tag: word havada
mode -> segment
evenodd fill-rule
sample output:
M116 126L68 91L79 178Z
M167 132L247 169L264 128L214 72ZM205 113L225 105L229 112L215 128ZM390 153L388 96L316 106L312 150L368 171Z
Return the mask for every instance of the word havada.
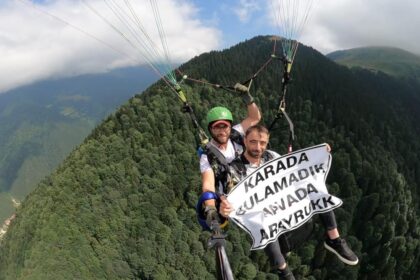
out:
M306 179L310 176L314 176L319 173L325 173L323 166L323 164L319 164L300 169L281 178L279 180L273 181L271 185L267 185L263 191L253 193L242 205L237 208L236 214L240 216L245 214L248 211L252 209L261 202L287 188L291 185ZM278 203L279 206L283 211L286 207L290 207L294 202L298 202L307 197L308 193L317 192L315 188L312 184L308 184L305 190L301 188L295 191L294 196L291 194L287 195L286 200L283 197ZM273 171L273 166L271 165L265 168L261 171L257 172L255 176L251 176L244 183L246 191L257 186L261 179L265 180L262 174L267 174L266 171L269 172ZM279 161L277 166L281 165L282 161ZM301 159L303 155L307 158L304 152L301 157Z
M265 228L260 229L261 237L260 243L263 243L264 240L269 240L274 238L281 232L294 228L298 225L301 224L310 217L314 213L323 212L327 211L323 209L330 209L330 206L336 206L331 195L327 195L318 199L309 201L309 204L291 214L286 218L282 218L279 222L268 225L268 234Z

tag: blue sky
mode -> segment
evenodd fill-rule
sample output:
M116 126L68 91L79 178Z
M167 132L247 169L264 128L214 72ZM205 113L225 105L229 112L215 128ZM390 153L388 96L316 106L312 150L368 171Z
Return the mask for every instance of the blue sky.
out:
M194 0L193 2L199 9L199 17L204 21L215 26L219 29L223 31L223 38L221 44L222 47L228 47L255 36L258 35L269 35L278 33L278 31L267 18L267 6L269 1L220 1L214 0L206 1Z
M0 65L0 93L26 84L45 79L108 71L120 67L125 67L144 63L127 43L86 6L84 1L99 11L107 18L112 18L112 14L107 12L102 0L37 0L1 0L0 5L0 51L3 61ZM402 48L420 55L420 38L418 28L420 24L420 1L404 0L292 0L303 4L310 1L314 3L309 19L302 33L297 39L304 44L312 47L325 54L337 50L368 46L392 46ZM273 2L290 2L290 0L157 0L172 58L177 63L184 62L204 52L223 49L258 35L283 35L275 22L273 15ZM154 21L148 0L131 0L148 30ZM159 40L157 33L153 29L150 33L153 40Z

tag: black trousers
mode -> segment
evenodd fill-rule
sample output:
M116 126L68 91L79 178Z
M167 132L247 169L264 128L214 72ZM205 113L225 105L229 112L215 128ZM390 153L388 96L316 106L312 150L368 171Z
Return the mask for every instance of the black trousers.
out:
M285 259L281 252L280 245L278 241L279 240L272 242L267 245L264 250L270 261L272 267L276 269L279 267L282 267L285 263ZM319 214L319 216L326 230L331 230L337 228L337 224L333 210L325 213Z

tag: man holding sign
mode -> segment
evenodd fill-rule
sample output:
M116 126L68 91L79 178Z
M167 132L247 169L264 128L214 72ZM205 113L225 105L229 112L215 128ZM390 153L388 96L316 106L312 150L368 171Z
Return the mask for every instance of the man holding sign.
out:
M344 239L340 238L333 210L342 204L341 200L329 194L324 183L330 166L331 158L328 144L320 145L299 151L281 157L276 152L266 150L269 139L269 131L260 124L249 128L246 132L244 141L245 152L231 163L233 176L237 179L237 184L229 194L227 199L223 199L220 208L220 214L225 217L229 217L250 234L253 240L252 249L264 249L281 279L294 279L292 272L288 269L277 239L281 234L297 228L305 223L315 214L319 213L327 232L327 238L324 244L327 249L336 254L345 264L354 265L358 263L358 258L347 245Z

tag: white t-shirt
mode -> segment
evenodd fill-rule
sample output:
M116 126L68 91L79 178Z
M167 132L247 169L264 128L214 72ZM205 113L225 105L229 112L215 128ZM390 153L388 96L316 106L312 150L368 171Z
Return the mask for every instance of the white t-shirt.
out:
M236 151L237 149L240 155L243 151L243 147L236 143L234 143L229 139L225 150L219 149L219 148L216 144L213 139L210 142L210 144L215 146L225 157L228 163L230 163L237 155ZM203 173L211 169L211 166L208 160L208 158L206 154L202 154L200 158L200 169L201 173ZM236 125L231 128L234 129L239 132L243 137L244 135L244 130L241 124Z
M246 170L246 174L244 174L236 168L234 167L230 169L231 175L234 183L236 184L240 182L244 178L252 173L260 167L266 163L266 162L263 157L262 160L261 158L260 164L255 164L249 163L247 159L242 155L241 154L240 158ZM271 150L267 150L266 152L267 152L271 155L271 159L269 160L274 159L280 157L278 153Z
M246 173L248 175L255 171L256 170L265 163L267 162L265 161L263 157L260 162L260 164L245 163ZM276 152L271 150L267 150L267 152L271 154L273 159L280 157L280 155Z

